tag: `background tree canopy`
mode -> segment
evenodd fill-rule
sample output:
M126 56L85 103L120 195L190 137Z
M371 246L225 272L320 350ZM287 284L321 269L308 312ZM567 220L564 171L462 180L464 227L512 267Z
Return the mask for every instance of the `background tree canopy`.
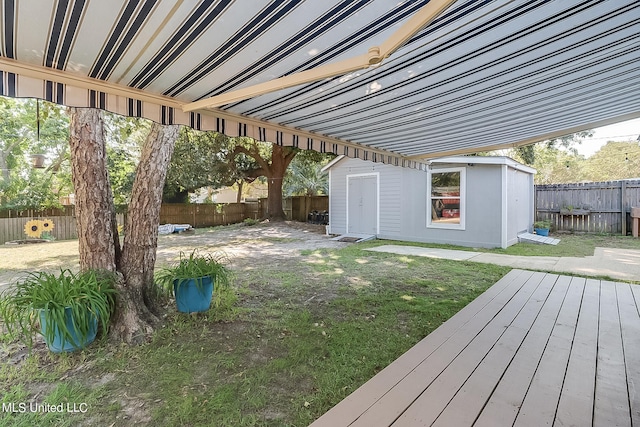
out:
M301 150L292 161L285 176L283 188L285 196L294 196L305 195L309 196L324 195L328 194L329 188L328 173L320 170L336 156L332 154L325 154L310 150Z
M213 132L202 132L187 128L182 128L173 153L164 188L163 197L165 201L179 203L188 202L188 194L204 187L209 187L216 189L232 185L236 183L255 179L251 172L259 167L256 161L250 157L242 153L232 157L233 150L241 138L230 138L225 135ZM266 153L268 143L261 149Z
M4 98L0 97L0 180L0 207L19 209L59 206L59 195L69 194L72 190L68 160L69 151L68 144L69 121L64 109L57 105L42 101ZM33 155L44 155L46 168L33 168L31 163Z
M606 181L636 178L640 178L640 145L638 141L620 142L609 142L601 147L599 151L588 158L578 153L577 146L583 138L593 135L591 131L586 131L551 140L509 150L502 150L497 152L477 153L481 155L507 155L520 162L531 166L537 170L535 177L535 184L545 184Z

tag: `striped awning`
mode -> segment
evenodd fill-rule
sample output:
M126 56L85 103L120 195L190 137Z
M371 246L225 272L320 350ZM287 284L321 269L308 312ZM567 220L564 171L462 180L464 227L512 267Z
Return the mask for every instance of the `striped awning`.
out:
M408 166L418 166L421 159L520 145L640 116L640 2L636 0L430 0L72 0L3 0L0 21L0 94L15 97L36 97L71 106L101 108L120 114L254 138L275 143ZM370 60L371 66L325 76L299 84L273 87L264 93L252 89L277 78L293 78L367 54L372 46L383 46L425 8L439 5L440 9L387 57ZM244 88L241 98L224 98Z

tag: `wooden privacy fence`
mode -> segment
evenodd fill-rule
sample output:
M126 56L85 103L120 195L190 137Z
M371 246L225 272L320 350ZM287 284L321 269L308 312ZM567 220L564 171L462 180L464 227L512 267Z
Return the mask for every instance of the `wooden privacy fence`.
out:
M536 202L536 216L538 220L549 219L557 230L564 231L594 232L626 235L630 228L630 208L640 206L640 180L624 180L620 181L568 184L539 185L535 186Z
M295 196L287 198L283 201L283 209L288 219L297 221L306 222L310 212L315 211L321 212L328 211L329 205L328 200L328 196Z
M177 224L188 223L195 227L204 227L237 223L242 222L245 218L258 219L265 217L267 211L268 199L262 198L254 202L214 204L162 204L160 216L160 224L168 223ZM328 212L328 196L296 196L283 199L283 209L288 220L306 222L309 213L313 211Z
M227 225L241 222L246 218L259 219L259 203L200 204L163 204L160 213L160 224L189 224L195 227L207 227L219 225Z
M267 199L261 199L255 202L219 204L163 204L160 213L160 224L190 224L195 227L206 227L239 223L247 218L258 219L262 218L266 215ZM66 206L60 209L50 209L42 211L28 210L20 211L8 210L0 211L0 244L10 241L27 239L24 230L25 224L32 219L51 219L55 225L51 235L58 240L77 239L77 233L75 211L75 206ZM288 219L300 221L306 221L310 211L328 211L328 196L300 196L283 199L283 208ZM124 225L125 220L125 214L120 212L117 216L118 224Z
M56 239L61 240L77 238L77 232L74 206L65 206L61 208L53 208L42 210L38 210L28 209L20 211L16 210L0 210L0 244L10 241L19 240L23 240L27 238L24 229L27 222L33 219L49 219L53 222L54 227L50 234Z
M63 240L74 239L78 238L76 222L75 211L72 206L64 208L72 208L65 211L70 214L65 216L47 215L42 215L42 212L35 211L31 211L29 216L25 216L21 213L19 216L5 217L0 217L0 244L17 240L23 240L28 239L24 229L27 222L33 219L43 219L52 220L54 227L50 234L57 240ZM124 224L124 214L116 214L118 224Z
M69 206L64 206L60 208L52 208L41 210L28 209L22 210L8 209L0 210L0 218L25 218L34 219L39 217L44 218L64 216L75 216L75 207L71 205Z

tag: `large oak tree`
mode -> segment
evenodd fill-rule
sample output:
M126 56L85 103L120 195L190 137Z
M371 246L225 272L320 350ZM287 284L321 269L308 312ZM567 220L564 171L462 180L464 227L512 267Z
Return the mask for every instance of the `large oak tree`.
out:
M265 144L249 139L240 139L231 154L230 161L233 162L238 155L243 154L255 160L255 168L243 172L250 178L256 178L262 176L266 177L268 186L267 218L273 221L284 221L286 218L283 208L283 183L286 171L289 165L296 155L300 150L293 147L285 147L274 144Z

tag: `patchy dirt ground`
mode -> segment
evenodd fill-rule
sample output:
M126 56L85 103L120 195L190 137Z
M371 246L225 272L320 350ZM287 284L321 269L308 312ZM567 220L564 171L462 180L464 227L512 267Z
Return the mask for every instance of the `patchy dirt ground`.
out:
M271 304L283 304L282 312L291 304L297 307L320 306L334 297L334 282L312 272L313 268L310 263L300 263L301 251L325 248L343 248L351 244L333 241L326 235L324 226L293 222L263 223L252 226L236 225L197 230L193 233L188 233L159 236L156 267L160 268L178 259L181 252L190 252L196 248L204 252L222 251L229 257L229 265L238 275L236 284L245 290L239 294L238 306L261 313ZM253 367L267 365L276 357L283 357L282 349L271 342L285 339L291 332L286 331L277 336L266 327L270 322L253 319L256 324L239 321L217 323L207 333L214 348L225 348L234 357L242 359L243 371ZM30 271L56 271L62 268L78 269L78 241L62 241L29 245L0 245L0 291ZM157 401L138 390L130 389L131 395L116 399L112 394L109 403L120 407L115 425L148 425L151 419L149 406ZM69 380L117 390L122 379L112 372L96 377L90 370L96 360L78 362L60 380ZM0 359L13 367L24 366L28 352L20 342L6 342L0 349ZM56 386L46 380L36 380L23 384L31 402L52 392ZM37 336L33 350L41 370L55 372L57 368L49 365L49 356L42 338ZM246 354L234 355L229 343L254 346ZM279 418L286 416L277 411L273 414L266 414L265 418ZM199 382L215 384L218 380L206 377ZM324 286L299 286L320 280ZM284 388L281 394L289 395L289 391ZM88 425L101 424L89 420ZM180 341L177 346L188 345ZM305 388L299 385L297 392Z
M159 236L156 266L161 267L178 259L181 251L187 253L195 249L212 252L221 251L227 254L231 262L230 266L235 269L254 268L262 263L273 264L299 255L300 250L323 248L340 248L348 244L331 240L325 233L325 226L288 221L281 223L263 223L252 226L245 226L241 224L197 230L193 233L174 234ZM31 271L58 271L62 268L69 268L74 270L78 268L78 244L77 240L27 245L0 245L0 290Z

